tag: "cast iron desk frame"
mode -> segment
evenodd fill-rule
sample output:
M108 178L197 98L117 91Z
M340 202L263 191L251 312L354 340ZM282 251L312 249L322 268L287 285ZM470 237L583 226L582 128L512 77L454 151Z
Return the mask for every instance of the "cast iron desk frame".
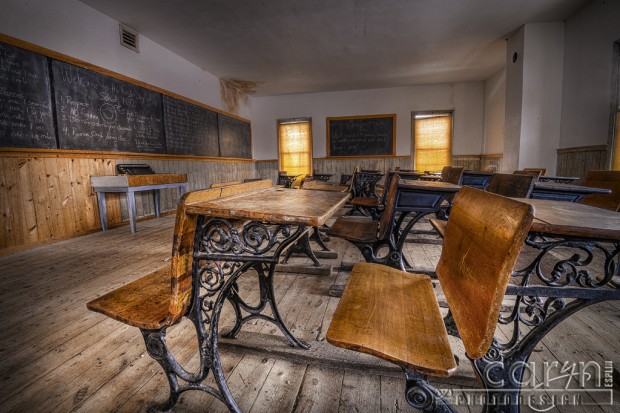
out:
M518 199L535 206L535 216L525 244L540 251L531 264L512 273L513 281L509 284L505 295L515 297L513 308L501 313L497 323L510 326L509 339L500 340L496 337L484 357L473 361L474 370L484 385L486 402L483 412L506 413L518 413L524 374L528 368L527 362L533 350L543 337L561 322L583 308L608 300L620 300L620 214L586 205L550 200ZM442 400L442 395L426 381L426 376L414 371L404 370L407 377L406 397L409 403L425 412L455 412L449 404ZM594 252L602 255L603 268L593 273ZM450 334L459 336L453 322L447 326ZM561 254L559 260L555 254L561 249L567 249L574 254ZM545 259L549 260L552 266L542 265ZM613 392L613 386L610 382L606 389ZM446 317L446 323L450 323L450 317Z
M392 235L387 241L390 252L383 258L374 257L369 261L384 264L405 271L405 262L402 251L408 234L416 223L425 216L439 211L442 203L448 195L458 192L462 186L449 183L433 181L409 180L402 180L399 184L393 219L393 226ZM409 215L413 215L409 221L405 225L405 220ZM395 218L399 212L401 216ZM376 252L379 248L373 248Z
M508 394L513 402L519 400L526 364L533 350L543 337L562 321L583 308L608 300L620 300L620 214L591 206L554 200L518 199L535 206L535 218L525 244L539 252L532 262L521 269L513 272L513 279L506 292L506 296L514 296L514 305L510 311L501 313L498 323L509 326L512 335L507 341L495 338L491 347L483 358L474 361L475 370L484 383L489 400L504 400ZM518 402L510 405L489 406L486 411L513 413L518 413ZM603 268L594 269L591 263L603 261ZM595 253L601 256L600 261L593 260Z
M304 174L278 174L277 186L278 185L282 185L286 188L291 188L293 184L297 178L303 175Z
M157 184L138 186L133 187L129 186L93 186L93 190L97 196L101 229L105 232L108 228L106 212L106 193L126 193L131 232L134 233L137 231L136 218L135 192L152 191L155 211L155 215L159 218L161 214L160 201L160 190L170 188L179 188L179 198L186 192L186 182Z
M218 343L220 313L226 300L232 304L236 317L235 326L223 336L235 338L245 322L255 319L263 319L276 325L293 347L308 349L309 345L294 337L285 325L279 313L274 295L273 282L275 267L282 253L311 227L321 226L347 201L348 194L323 191L306 191L273 187L268 189L188 205L186 209L188 214L198 215L194 244L192 279L192 303L187 316L192 322L196 330L199 345L200 367L196 373L190 373L180 366L165 344L165 331L143 332L149 354L158 361L166 373L170 386L170 395L168 401L157 408L165 411L173 407L181 393L190 390L200 390L212 395L224 403L231 412L242 412L228 387L219 356ZM240 296L239 277L252 268L258 275L260 295L258 304L250 305ZM212 369L217 388L202 384ZM267 306L273 315L263 314ZM180 386L179 379L187 383Z
M318 181L322 181L325 182L329 181L334 174L324 173L313 173L313 178Z

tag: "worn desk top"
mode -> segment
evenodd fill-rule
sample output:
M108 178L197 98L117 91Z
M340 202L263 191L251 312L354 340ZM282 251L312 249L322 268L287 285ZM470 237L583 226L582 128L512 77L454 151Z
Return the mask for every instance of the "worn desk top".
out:
M605 188L590 187L584 186L571 184L550 182L539 182L541 181L535 183L534 190L540 190L560 192L564 192L584 194L610 194L612 190Z
M580 179L579 177L556 176L553 176L543 175L539 177L539 182L551 182L566 183L574 181Z
M549 200L519 198L518 200L533 205L535 209L535 218L530 231L552 234L616 241L620 241L620 213L583 204Z
M296 225L321 226L350 198L348 193L321 191L313 191L275 187L265 189L213 200L195 203L187 206L187 212L191 214L198 214L217 217L248 219L274 223L286 223Z
M459 191L461 188L461 186L445 182L433 181L409 180L402 180L399 185L399 188L406 189L426 191L434 191L454 193Z
M187 174L147 174L143 175L125 175L103 176L91 176L91 184L93 188L120 187L136 187L154 185L159 185L177 183L183 183L187 182Z

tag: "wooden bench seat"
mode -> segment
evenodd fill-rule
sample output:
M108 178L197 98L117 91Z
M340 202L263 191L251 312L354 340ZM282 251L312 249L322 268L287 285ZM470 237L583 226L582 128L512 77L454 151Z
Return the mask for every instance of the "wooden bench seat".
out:
M428 412L445 412L452 411L440 401L441 394L428 384L426 375L447 376L455 372L456 366L448 340L448 336L429 276L421 274L413 274L371 263L360 263L354 267L326 335L327 341L337 346L374 355L395 363L403 369L407 377L405 393L407 401L412 407ZM503 299L516 261L533 219L533 206L518 201L465 186L456 198L444 232L444 245L436 272L468 357L474 363L485 355L492 345ZM497 383L490 383L491 377L481 377L487 390Z
M162 330L172 325L187 313L191 299L192 287L192 259L196 218L186 213L186 206L194 203L258 189L270 187L272 184L270 180L264 180L230 186L196 191L185 193L178 204L173 240L171 264L159 269L87 303L87 309L98 312L124 323L145 330Z
M403 264L400 253L395 243L392 235L392 231L394 227L394 213L396 205L396 200L400 179L398 175L394 175L391 179L383 213L378 222L369 217L343 216L337 219L327 232L327 235L342 238L354 244L360 251L367 262L382 263L398 268L403 268ZM385 256L379 257L378 250L385 246L390 249L390 253Z
M352 271L328 332L327 338L329 342L337 346L371 354L403 365L408 368L436 376L448 376L456 370L455 360L448 340L448 336L430 278L425 275L411 274L382 265L370 263L361 263L356 265ZM423 327L418 330L407 326Z
M155 330L171 324L169 308L171 296L170 285L171 276L170 267L166 266L96 299L88 303L88 309L98 312L116 320L140 329Z
M346 219L339 219L328 229L328 235L343 238L351 242L368 243L372 243L377 241L377 232L378 222L369 217L353 216L347 216Z

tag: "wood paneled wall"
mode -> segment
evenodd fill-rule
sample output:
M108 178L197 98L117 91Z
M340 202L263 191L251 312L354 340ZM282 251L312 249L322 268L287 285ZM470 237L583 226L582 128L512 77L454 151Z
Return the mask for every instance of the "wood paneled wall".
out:
M74 151L39 150L0 151L0 250L6 252L34 246L54 240L64 239L88 233L100 229L97 200L90 184L90 177L98 175L116 175L116 163L148 163L159 173L188 173L188 190L207 188L213 183L258 177L254 162L236 161L202 160L148 156L137 156L130 159L116 157L111 153L85 154ZM128 220L125 195L107 194L107 221L112 227ZM137 217L155 215L151 193L140 193L136 195ZM177 188L161 190L162 212L175 211L179 198Z
M278 169L278 160L251 161L219 160L158 155L126 155L111 153L47 150L6 150L0 152L0 249L2 253L35 246L51 241L77 236L100 229L97 201L90 185L90 177L97 175L115 175L117 163L147 163L158 173L186 173L188 177L188 190L207 188L213 183L231 181L241 181L247 178L264 178L276 181ZM335 174L330 181L338 182L342 173L351 173L357 164L364 169L374 169L386 172L395 168L412 169L412 158L407 156L385 158L313 159L314 171ZM107 194L108 223L112 226L120 225L128 220L125 195ZM456 157L455 165L463 163L472 169L488 169L489 165L497 166L501 161L501 157L476 156ZM136 197L137 217L145 217L155 215L151 193L139 193ZM161 190L162 212L175 211L178 200L178 189Z
M481 155L454 155L452 163L455 166L463 166L467 169L470 169L476 171L495 171L499 172L502 171L502 154L485 154Z
M74 158L53 156L45 153L33 154L26 153L15 156L0 156L0 200L2 211L0 218L0 248L18 247L24 245L35 245L54 239L61 239L85 233L99 228L98 211L96 197L90 188L90 175L113 175L115 166L114 160L91 157ZM111 223L120 223L120 206L112 200L108 209L108 218Z
M607 162L607 153L608 149L607 145L598 145L596 146L590 146L567 148L562 148L557 150L557 160L556 175L561 176L571 176L584 177L588 170L604 170L608 169Z

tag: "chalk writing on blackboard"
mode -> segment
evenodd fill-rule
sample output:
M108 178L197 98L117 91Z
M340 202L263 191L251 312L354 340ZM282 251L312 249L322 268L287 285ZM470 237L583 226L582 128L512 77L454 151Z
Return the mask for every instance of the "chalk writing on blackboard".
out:
M374 116L363 116L347 117L327 118L328 156L389 156L394 155L395 123L395 115L376 115Z
M201 156L219 156L217 113L202 107L170 97L164 95L163 99L164 117L167 154L175 154Z
M252 159L251 136L251 128L249 123L224 115L218 113L219 146L220 144L220 156L224 157Z
M43 56L0 42L0 147L57 148L53 121L50 85L47 58Z
M107 76L62 62L53 61L52 68L57 119L60 147L64 149L104 150L130 152L166 153L162 119L162 99L159 93Z

